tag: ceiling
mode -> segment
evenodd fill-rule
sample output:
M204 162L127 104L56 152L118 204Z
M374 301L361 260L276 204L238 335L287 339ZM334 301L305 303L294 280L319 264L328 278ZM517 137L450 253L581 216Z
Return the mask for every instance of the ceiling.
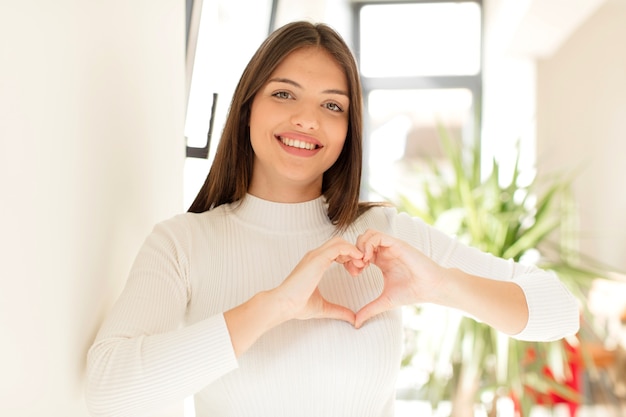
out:
M501 3L524 3L525 10L520 13L523 17L519 21L511 39L509 48L513 51L538 58L544 58L552 55L571 34L593 14L606 0L510 0L506 1L500 0Z
M489 24L496 28L490 33L495 36L502 47L517 54L537 58L544 58L552 55L571 34L583 23L604 3L608 1L625 1L623 0L482 0L486 13L491 20ZM348 1L363 3L369 0L350 0ZM386 0L371 0L382 3ZM387 0L393 2L398 2L398 0Z

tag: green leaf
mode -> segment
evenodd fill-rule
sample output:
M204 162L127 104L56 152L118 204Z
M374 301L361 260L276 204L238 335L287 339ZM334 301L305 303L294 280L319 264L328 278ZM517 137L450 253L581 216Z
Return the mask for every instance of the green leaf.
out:
M531 250L538 250L541 256L539 267L554 271L583 306L583 317L587 317L586 295L593 280L606 275L607 267L592 261L553 237L567 235L567 222L563 221L564 208L571 211L572 206L567 204L571 196L571 179L536 177L521 186L522 174L518 152L511 171L495 159L491 160L491 173L485 178L481 177L481 154L478 140L468 146L452 136L442 126L438 126L446 161L434 160L427 161L425 172L421 171L423 196L419 205L407 197L400 197L398 207L455 236L461 241L498 256L518 260ZM562 342L541 343L516 340L498 333L492 328L450 310L422 306L419 310L425 327L418 332L418 350L422 356L431 358L433 367L425 387L425 395L434 404L445 398L449 399L462 378L478 377L483 391L502 389L512 393L521 401L522 415L527 416L536 399L525 391L531 385L536 392L555 392L565 398L577 399L577 393L560 383L569 371ZM589 319L578 335L580 339L597 338L600 330L592 326L593 321ZM556 380L545 375L544 370L547 366L554 371ZM529 353L534 353L535 359L530 361ZM589 356L583 349L583 359Z

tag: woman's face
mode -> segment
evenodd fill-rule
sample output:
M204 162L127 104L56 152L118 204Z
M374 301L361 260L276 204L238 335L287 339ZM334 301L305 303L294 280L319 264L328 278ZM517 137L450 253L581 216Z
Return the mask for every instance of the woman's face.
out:
M250 140L255 154L252 179L248 190L251 194L271 201L288 202L308 201L321 195L323 173L336 161L342 150L348 129L349 101L348 83L343 70L330 54L321 48L307 47L293 52L284 59L253 99L250 118Z

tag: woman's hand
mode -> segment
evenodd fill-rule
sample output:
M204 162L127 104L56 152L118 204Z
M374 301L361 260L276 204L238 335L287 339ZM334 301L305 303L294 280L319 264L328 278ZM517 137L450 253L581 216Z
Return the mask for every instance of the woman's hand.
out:
M343 264L351 274L356 275L364 268L363 253L354 245L336 236L317 248L306 253L286 279L276 288L258 293L246 302L224 313L225 320L236 356L239 356L248 350L263 334L279 324L291 319L329 318L343 320L354 325L356 315L350 309L329 302L323 298L318 288L319 282L328 268L335 262Z
M356 246L363 254L363 268L367 267L370 263L377 266L382 271L384 282L384 287L380 296L363 307L356 314L355 328L360 328L364 322L376 315L400 306L421 302L430 302L436 300L442 286L445 269L437 264L417 249L405 242L387 235L375 230L368 230L358 238ZM353 265L352 269L357 269L357 265Z
M344 265L349 272L354 275L358 274L364 267L363 254L356 246L339 237L335 237L325 243L321 246L306 253L290 274L281 285L272 291L276 297L284 303L289 318L303 319L324 318L338 319L354 324L355 318L354 312L343 306L331 303L323 298L318 288L320 280L329 267L336 262Z

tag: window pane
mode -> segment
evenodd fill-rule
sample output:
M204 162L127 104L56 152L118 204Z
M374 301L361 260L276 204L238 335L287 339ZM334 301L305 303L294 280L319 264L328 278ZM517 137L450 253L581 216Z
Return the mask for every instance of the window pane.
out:
M372 77L444 75L476 75L480 70L481 16L480 6L473 2L452 3L426 3L375 5L366 5L360 11L360 62L362 75Z
M205 147L213 101L212 94L218 93L216 121L214 125L212 144L216 144L221 132L233 91L248 60L267 35L271 4L269 0L262 1L254 0L221 0L217 1L203 1L201 11L201 15L186 116L185 134L189 147ZM246 28L246 36L241 36L241 28ZM248 13L239 13L244 9Z
M369 184L374 192L385 197L393 197L401 188L410 186L409 182L415 180L415 165L430 159L443 156L438 129L440 125L453 137L461 139L472 129L473 117L473 97L470 89L455 89L411 90L374 90L368 95L369 123L371 131L368 141L368 158Z
M206 147L213 99L213 93L218 93L216 111L208 159L185 158L185 176L184 201L185 207L189 207L207 175L222 132L233 91L248 60L266 36L270 19L271 1L245 0L219 0L217 1L203 1L201 11L201 15L186 116L185 133L188 147ZM241 36L241 28L245 28L246 36Z

